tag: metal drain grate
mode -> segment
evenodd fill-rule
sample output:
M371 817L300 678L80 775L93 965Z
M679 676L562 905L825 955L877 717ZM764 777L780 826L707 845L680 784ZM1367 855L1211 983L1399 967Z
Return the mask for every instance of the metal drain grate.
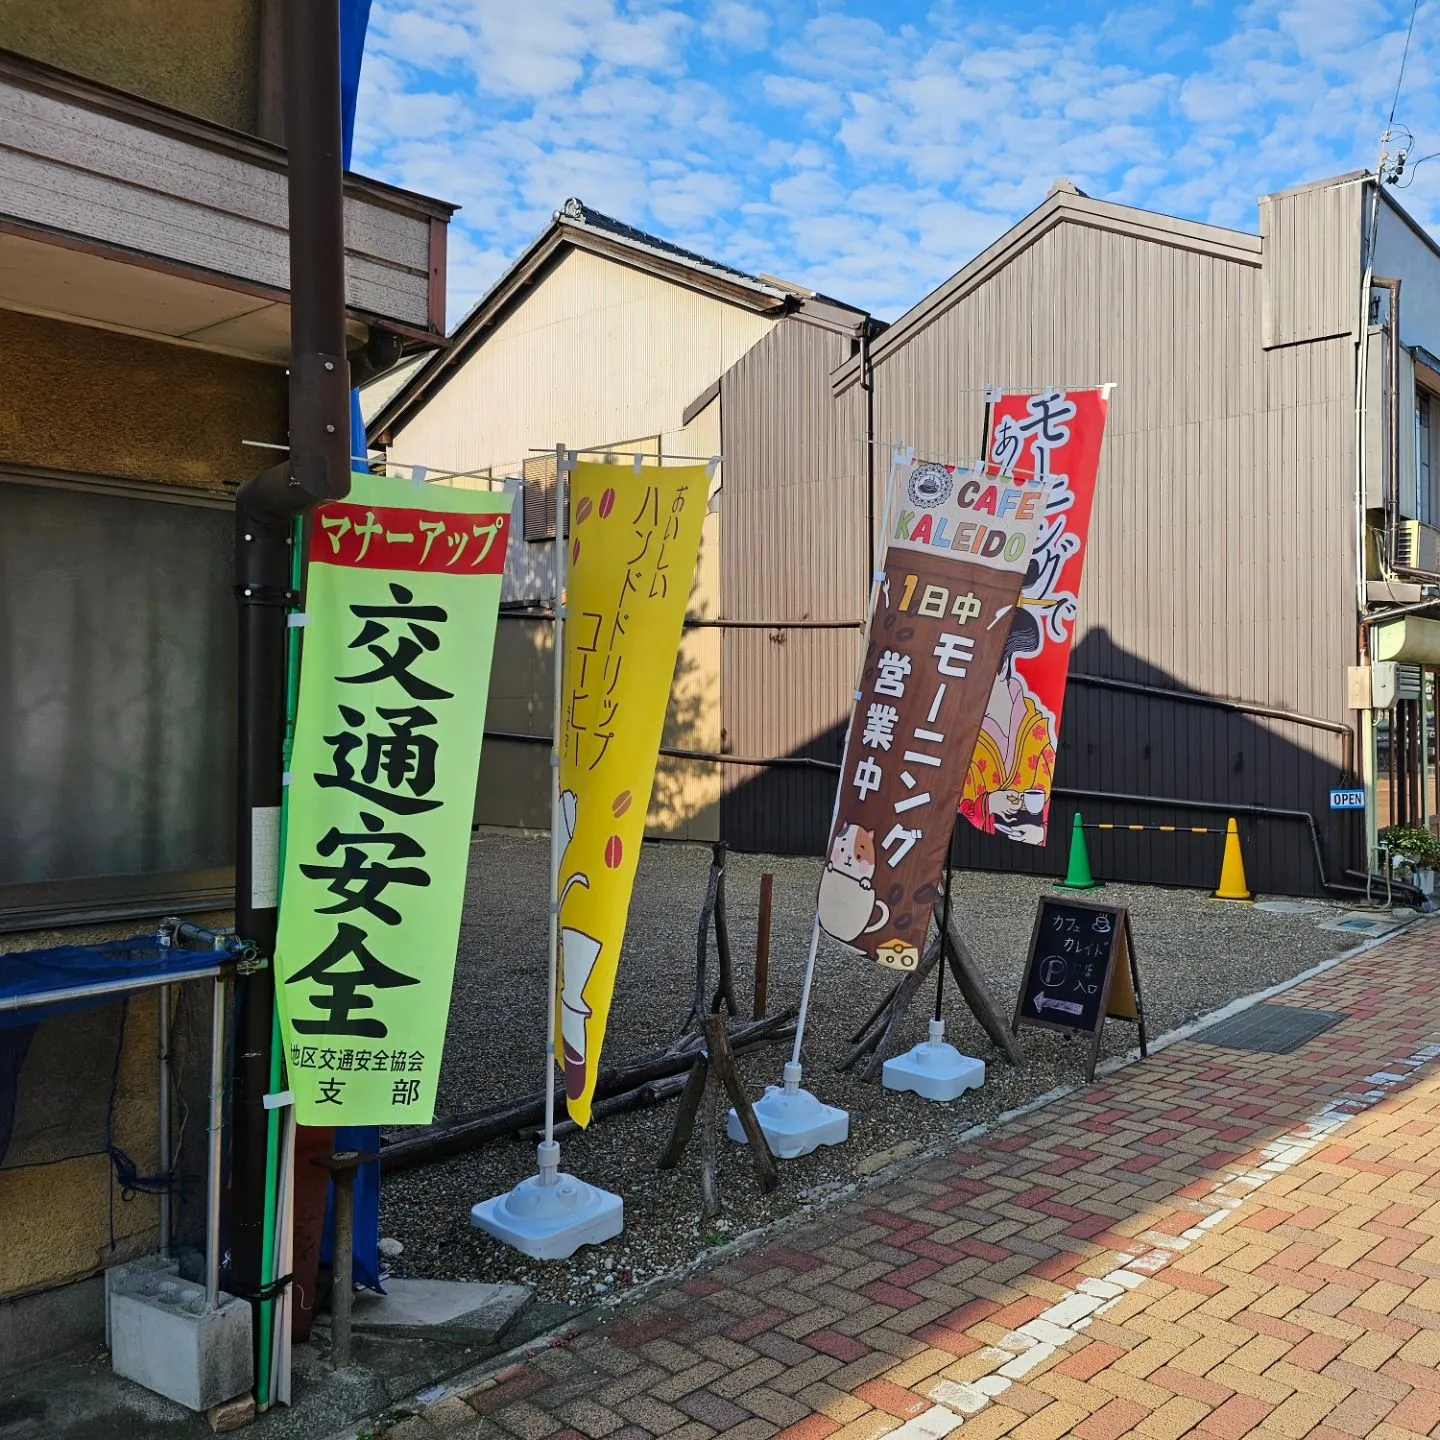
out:
M1197 1033L1195 1039L1201 1043L1239 1050L1287 1055L1349 1017L1344 1012L1327 1012L1261 1003Z

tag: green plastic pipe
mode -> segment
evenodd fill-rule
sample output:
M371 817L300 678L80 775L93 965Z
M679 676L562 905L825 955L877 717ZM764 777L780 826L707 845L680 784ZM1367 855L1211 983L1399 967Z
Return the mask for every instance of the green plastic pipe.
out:
M275 1282L274 1241L278 1216L278 1157L281 1116L279 1110L270 1110L267 1115L266 1196L262 1237L261 1276L263 1288ZM275 1300L262 1300L259 1309L259 1348L256 1392L259 1408L267 1408L272 1401L272 1365ZM298 702L300 631L292 627L287 636L284 766L288 772L291 760ZM270 1093L279 1093L283 1083L283 1049L278 1007L273 1010ZM303 584L303 519L297 518L292 526L291 589L298 595ZM284 815L289 789L282 790L282 816L279 864L283 884L285 834Z

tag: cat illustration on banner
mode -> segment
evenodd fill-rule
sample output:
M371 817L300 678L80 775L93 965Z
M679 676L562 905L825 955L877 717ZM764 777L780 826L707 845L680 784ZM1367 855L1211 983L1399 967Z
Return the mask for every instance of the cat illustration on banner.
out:
M873 882L876 866L875 833L852 823L841 827L834 840L820 884L817 909L821 927L836 940L849 944L862 934L876 931L889 922L889 906L875 895Z

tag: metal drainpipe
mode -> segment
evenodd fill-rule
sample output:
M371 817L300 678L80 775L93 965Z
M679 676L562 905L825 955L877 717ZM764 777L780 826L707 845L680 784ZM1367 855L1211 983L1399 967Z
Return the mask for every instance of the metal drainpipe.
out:
M867 316L861 325L861 384L866 396L866 524L867 544L864 570L865 580L860 594L868 595L876 548L875 535L875 412L874 379L871 361L871 319Z
M1371 281L1372 287L1386 290L1390 296L1388 361L1389 385L1385 504L1385 549L1386 563L1393 572L1396 568L1396 541L1399 518L1399 361L1400 335L1400 279L1375 277Z
M269 1086L274 995L273 957L277 919L277 853L283 738L286 619L289 606L291 523L296 515L324 501L343 498L349 491L349 381L345 337L339 0L310 0L284 8L285 115L288 155L291 350L288 461L243 484L236 497L236 562L239 627L236 894L236 933L254 946L259 962L238 981L231 1121L230 1283L240 1294L253 1295L260 1289L266 1186L267 1121L263 1098Z

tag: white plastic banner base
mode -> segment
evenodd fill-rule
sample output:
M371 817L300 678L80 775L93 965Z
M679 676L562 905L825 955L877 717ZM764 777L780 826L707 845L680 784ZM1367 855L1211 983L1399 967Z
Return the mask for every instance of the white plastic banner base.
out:
M849 1136L849 1112L822 1103L811 1093L800 1088L801 1066L792 1062L785 1065L783 1087L769 1086L753 1108L770 1150L778 1159L794 1159L809 1153L823 1145L845 1144ZM748 1143L736 1110L730 1109L727 1119L727 1136L736 1143Z
M933 1101L944 1102L954 1100L966 1091L983 1087L986 1066L982 1060L962 1055L956 1047L944 1041L944 1020L930 1020L929 1039L906 1052L885 1062L882 1071L882 1083L885 1088L898 1091L911 1091Z

